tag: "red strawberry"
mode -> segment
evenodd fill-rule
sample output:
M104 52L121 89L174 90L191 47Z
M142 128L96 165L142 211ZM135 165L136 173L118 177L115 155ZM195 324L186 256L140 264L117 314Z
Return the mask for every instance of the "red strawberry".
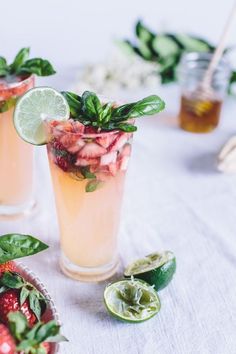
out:
M120 155L123 156L130 156L131 152L131 145L129 144L125 144L122 150L121 151Z
M99 159L91 159L77 158L75 165L78 166L84 166L82 167L93 165L98 165L99 163Z
M105 148L107 148L113 143L116 138L116 135L115 134L111 134L107 133L105 136L105 134L100 137L97 138L96 141L98 144Z
M58 166L59 167L65 172L68 170L69 164L66 158L62 156L56 156L55 158L55 162Z
M44 348L46 354L47 352L47 354L51 352L50 351L51 348L50 343L46 342L45 342L40 345Z
M108 168L110 173L111 173L112 176L115 176L117 172L118 168L117 164L116 163L112 163L110 164L109 164Z
M128 136L127 133L121 133L121 135L120 133L114 142L113 142L109 148L110 151L117 151L121 149L127 141L128 140Z
M17 270L15 262L11 261L1 264L0 265L0 276L5 272L11 271L15 271Z
M101 166L105 165L109 165L111 163L115 163L116 161L117 155L117 151L114 151L110 152L106 154L105 154L101 157L100 164Z
M64 150L65 149L63 144L60 142L56 140L52 143L52 147L57 150Z
M79 151L77 156L80 158L87 159L91 159L99 157L106 153L107 151L105 148L97 144L97 143L92 142L90 143L86 143L86 145Z
M0 325L0 354L15 354L16 352L16 346L13 338L10 333L8 329L5 325L1 324Z
M29 302L28 298L21 306L20 303L20 290L18 289L9 289L4 292L0 294L0 321L7 325L8 321L8 316L9 312L21 311L25 316L27 319L30 326L31 327L36 323L37 319L35 315L31 309L30 308Z
M74 134L70 134L68 135L66 134L62 136L60 140L62 145L66 148L69 152L74 153L78 152L85 144L85 141L81 138L79 138L79 135Z

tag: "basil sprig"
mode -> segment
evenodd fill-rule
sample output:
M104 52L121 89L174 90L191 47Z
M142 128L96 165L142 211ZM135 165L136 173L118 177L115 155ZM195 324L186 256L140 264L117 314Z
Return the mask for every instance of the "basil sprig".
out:
M197 36L186 34L162 33L154 33L149 29L140 21L138 21L135 27L135 35L136 37L134 41L124 40L118 43L122 49L129 53L134 53L139 56L148 61L154 62L158 64L158 68L157 70L163 84L170 83L177 80L177 67L183 55L188 52L213 52L215 48L213 45L206 40ZM232 71L229 87L230 92L232 84L236 82L236 72ZM226 52L230 50L227 48Z
M4 57L0 57L0 77L4 77L8 75L19 75L34 74L40 76L49 76L56 73L51 63L47 60L40 58L35 58L29 59L30 48L22 48L17 54L13 62L8 65L6 60Z
M81 97L71 92L62 92L69 105L71 118L79 121L86 126L91 126L97 129L108 131L113 130L119 130L127 132L133 132L137 130L137 127L132 124L131 120L139 117L156 114L164 109L165 104L158 96L154 95L149 96L136 102L125 104L120 106L116 106L111 103L102 103L96 94L86 90Z
M17 234L8 234L0 236L0 264L16 259L32 255L42 251L48 248L46 244L39 240L29 235Z

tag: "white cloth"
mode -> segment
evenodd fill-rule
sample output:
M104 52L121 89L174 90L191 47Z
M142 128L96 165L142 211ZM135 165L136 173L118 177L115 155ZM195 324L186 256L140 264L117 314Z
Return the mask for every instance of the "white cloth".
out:
M171 249L177 256L177 272L171 284L160 292L162 307L159 315L144 323L135 325L118 322L107 314L103 304L103 292L106 282L98 284L89 284L76 282L67 278L60 273L58 265L59 251L57 224L46 158L45 147L37 148L36 157L37 196L39 209L37 214L30 218L11 222L0 221L0 233L19 232L33 234L50 244L50 250L25 261L46 285L56 304L63 326L63 332L71 341L62 345L60 353L67 354L231 354L236 352L236 176L225 175L218 172L215 167L216 157L220 148L236 130L235 109L235 102L228 100L222 115L222 123L218 129L209 134L191 134L178 129L175 116L178 106L177 88L164 88L160 94L167 101L167 110L163 115L151 118L144 118L139 121L139 131L135 133L132 156L127 178L120 232L120 252L122 260L121 272L125 265L136 258L157 250Z

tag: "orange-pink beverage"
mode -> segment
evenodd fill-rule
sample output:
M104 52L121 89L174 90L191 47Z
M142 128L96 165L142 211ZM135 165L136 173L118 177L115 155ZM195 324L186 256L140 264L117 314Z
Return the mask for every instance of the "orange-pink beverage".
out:
M68 275L79 280L95 281L108 278L115 272L118 265L117 242L117 237L124 184L124 179L131 150L131 134L118 131L110 132L105 132L98 134L91 132L91 128L86 128L79 122L70 120L64 123L54 122L50 124L50 141L47 146L51 172L54 189L60 229L62 256L61 261L62 270Z
M34 76L29 76L25 77L0 78L0 215L10 215L20 213L27 209L32 201L33 166L33 147L22 140L17 134L14 128L13 119L14 105L15 107L16 100L28 90L34 86Z

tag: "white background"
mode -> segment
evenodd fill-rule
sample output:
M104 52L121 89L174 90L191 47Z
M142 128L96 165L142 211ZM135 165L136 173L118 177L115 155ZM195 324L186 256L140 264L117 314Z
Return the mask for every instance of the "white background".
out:
M47 57L59 68L69 65L76 66L88 61L93 61L110 54L110 47L113 39L126 37L132 38L134 24L138 18L143 19L147 25L157 31L167 30L186 31L204 36L215 42L219 36L222 27L233 4L233 0L142 0L92 0L88 1L74 0L41 0L37 1L29 0L14 0L5 1L1 0L0 9L0 55L4 55L11 59L19 48L26 46L32 46L32 55ZM231 33L231 43L235 37L236 24Z

